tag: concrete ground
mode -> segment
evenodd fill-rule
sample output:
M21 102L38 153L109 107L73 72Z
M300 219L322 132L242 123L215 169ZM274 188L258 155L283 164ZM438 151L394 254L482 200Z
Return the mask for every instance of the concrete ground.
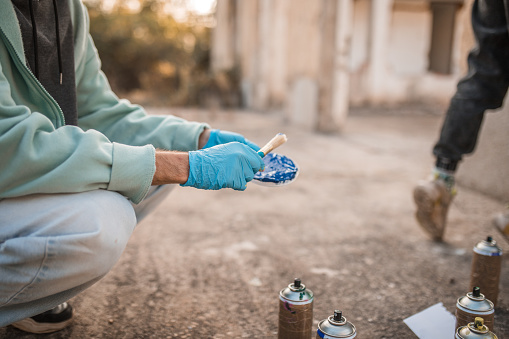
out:
M276 151L290 157L300 165L300 175L292 185L272 188L249 184L245 193L231 190L207 191L179 187L135 231L120 261L104 279L71 301L76 310L76 320L70 328L44 337L51 338L277 338L278 292L298 276L315 295L313 332L318 322L339 309L357 328L360 338L417 338L402 320L440 301L452 313L456 300L468 291L473 245L491 233L508 256L509 244L496 234L490 224L491 216L505 208L504 203L461 186L451 208L444 243L436 243L429 240L415 222L412 189L415 183L429 174L433 159L430 151L442 118L418 107L393 111L353 110L343 133L339 135L321 135L286 125L278 115L240 112L218 112L209 114L198 111L177 111L179 115L192 120L209 121L213 127L240 132L261 146L278 132L286 133L289 141ZM494 330L500 338L509 338L509 262L506 258L502 263L501 289ZM9 327L0 329L0 338L29 338L36 337Z

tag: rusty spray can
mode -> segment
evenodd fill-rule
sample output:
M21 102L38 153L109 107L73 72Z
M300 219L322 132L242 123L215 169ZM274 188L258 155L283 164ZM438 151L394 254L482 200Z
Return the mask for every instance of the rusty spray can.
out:
M457 329L462 326L466 326L470 323L473 323L476 317L482 317L485 325L490 328L493 328L494 324L494 304L481 293L481 289L478 287L474 287L472 291L457 299L456 308L456 324L455 328Z
M286 288L282 289L279 294L279 316L278 339L310 339L313 320L313 305L314 299L312 291L306 288L299 278L296 278L293 283L289 284Z
M355 326L351 323L347 321L345 317L342 316L342 312L339 310L335 310L333 315L329 316L327 319L323 320L318 324L318 328L317 332L316 339L331 339L336 338L349 339L356 338L357 332Z
M455 338L458 339L499 339L493 332L489 331L489 329L485 324L484 326L483 318L477 316L474 321L465 326L462 326L456 330Z
M487 299L491 301L496 308L498 297L502 258L502 252L501 248L497 246L496 242L492 237L488 236L486 240L481 241L474 246L473 251L473 256L471 276L469 291L471 290L476 286L480 288Z

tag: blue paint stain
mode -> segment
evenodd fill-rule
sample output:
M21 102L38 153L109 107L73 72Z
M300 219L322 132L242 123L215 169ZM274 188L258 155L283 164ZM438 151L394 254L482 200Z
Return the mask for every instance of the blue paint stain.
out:
M325 336L325 335L322 331L321 332L319 328L317 331L317 333L320 338L324 338Z
M277 184L281 184L292 180L297 176L298 168L293 161L289 158L283 155L272 153L268 153L263 159L265 166L265 170L262 172L257 172L254 177L255 180Z

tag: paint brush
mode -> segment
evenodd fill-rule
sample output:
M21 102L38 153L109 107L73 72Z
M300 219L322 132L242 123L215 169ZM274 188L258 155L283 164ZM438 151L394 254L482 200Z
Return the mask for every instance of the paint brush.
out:
M274 153L268 154L273 150L287 141L286 135L282 133L279 133L274 137L264 146L257 152L263 159L265 166L264 170L259 171L255 174L253 182L265 186L279 186L288 184L294 181L298 174L299 170L296 164L286 156Z
M262 158L273 150L281 145L287 141L287 139L286 135L282 133L278 133L265 145L258 151L258 153Z

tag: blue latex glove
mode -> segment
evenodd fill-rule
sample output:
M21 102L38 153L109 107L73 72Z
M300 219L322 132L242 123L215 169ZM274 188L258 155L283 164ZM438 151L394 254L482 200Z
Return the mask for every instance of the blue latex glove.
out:
M223 188L231 188L242 191L246 189L246 184L253 179L255 173L264 168L264 163L261 157L252 149L246 145L238 142L232 142L201 150L189 152L189 161L190 171L188 181L180 186L189 186L201 189L212 190L217 190Z
M216 129L210 130L210 136L206 144L203 149L209 148L217 145L224 144L231 142L237 142L248 145L251 148L257 152L261 148L240 134L232 132L227 131L223 131Z

